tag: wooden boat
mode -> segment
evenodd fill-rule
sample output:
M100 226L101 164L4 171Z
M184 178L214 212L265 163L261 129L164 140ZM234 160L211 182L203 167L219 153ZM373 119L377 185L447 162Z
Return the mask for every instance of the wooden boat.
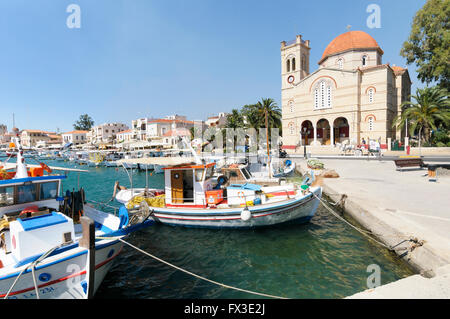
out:
M185 158L161 158L159 159L140 159L144 161L150 161L154 164L158 163L164 166L165 184L164 194L146 197L134 197L127 202L127 207L131 209L147 205L153 219L164 224L180 226L216 228L249 228L275 225L290 222L307 222L312 218L318 206L322 192L321 187L311 187L307 185L290 184L270 186L263 186L251 183L223 185L219 178L215 178L213 169L216 163L204 163L189 161ZM139 158L134 161L139 162Z
M66 174L54 174L54 170L83 172L81 170L66 168L52 168L45 165L25 165L21 150L18 152L17 164L1 163L0 194L0 297L19 299L42 298L92 298L111 267L114 260L121 252L123 244L119 239L153 221L131 225L126 207L121 207L117 215L101 211L86 203L83 190L61 194L62 181L66 178Z

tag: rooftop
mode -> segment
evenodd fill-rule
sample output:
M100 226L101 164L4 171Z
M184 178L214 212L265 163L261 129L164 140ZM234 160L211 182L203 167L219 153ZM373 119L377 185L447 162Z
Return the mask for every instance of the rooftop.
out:
M321 64L324 60L330 56L349 51L357 49L373 49L378 50L380 54L385 54L381 48L373 37L363 31L349 31L338 36L332 40L325 50L320 61L317 64Z

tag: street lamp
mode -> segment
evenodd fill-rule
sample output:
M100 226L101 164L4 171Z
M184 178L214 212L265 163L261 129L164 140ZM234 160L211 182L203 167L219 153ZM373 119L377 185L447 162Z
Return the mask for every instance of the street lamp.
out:
M309 131L307 127L305 125L302 129L303 133L303 135L305 138L305 142L303 143L304 147L304 156L305 160L307 158L306 153L306 139L307 133L309 136Z

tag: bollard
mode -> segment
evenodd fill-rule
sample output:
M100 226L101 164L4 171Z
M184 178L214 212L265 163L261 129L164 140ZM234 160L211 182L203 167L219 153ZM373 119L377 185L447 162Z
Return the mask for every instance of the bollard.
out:
M93 220L83 215L80 219L82 227L82 237L79 242L80 247L88 249L87 259L86 264L87 299L92 299L94 294L95 278L95 225Z

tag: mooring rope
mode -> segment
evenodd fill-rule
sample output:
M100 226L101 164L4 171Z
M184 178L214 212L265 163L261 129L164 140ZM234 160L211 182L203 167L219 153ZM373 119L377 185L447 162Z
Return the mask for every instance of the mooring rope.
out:
M171 267L183 272L194 277L208 282L222 287L243 292L270 298L279 299L289 299L289 298L268 294L252 291L232 286L221 283L204 277L196 274L177 266L170 263L147 252L141 249L126 241L119 237L114 238L131 247L147 256L152 258ZM115 237L95 237L101 239L112 239Z
M54 251L62 245L59 245L52 248L37 259L34 261L28 264L28 266L22 269L22 270L16 278L7 293L4 297L3 299L7 299L12 290L22 275L28 268L32 267L32 274L35 292L36 292L36 298L40 300L39 294L38 287L35 276L35 269L36 265L45 259Z
M370 231L365 230L357 227L349 222L341 216L334 212L331 208L326 205L325 201L320 198L313 192L312 191L313 196L315 196L331 214L351 227L365 236L374 241L380 245L394 252L394 248L405 241L418 242L418 240L416 239L412 239L411 236L392 235L388 235L376 234ZM390 237L388 236L400 238L409 237L409 239L405 240L404 240L398 244L391 246L385 244L380 241L377 240L371 236L369 235L378 236Z

